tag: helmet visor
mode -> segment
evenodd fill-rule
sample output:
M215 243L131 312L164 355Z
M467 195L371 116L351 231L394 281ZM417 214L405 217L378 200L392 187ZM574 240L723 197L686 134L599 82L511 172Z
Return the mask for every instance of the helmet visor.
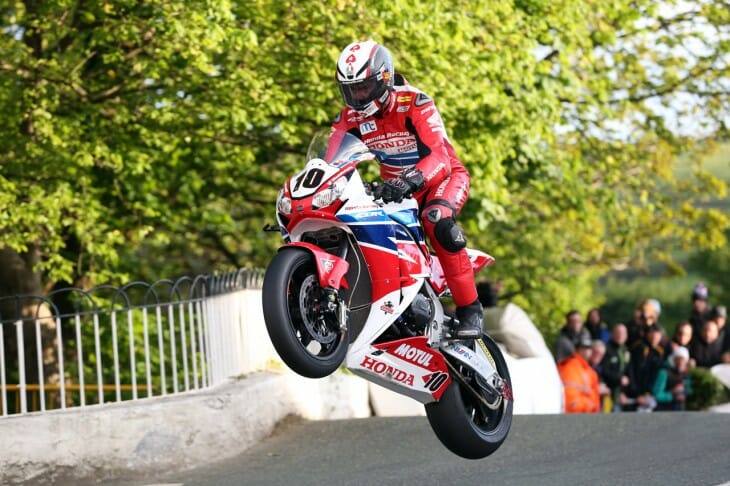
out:
M355 110L363 110L371 102L380 98L385 90L385 84L383 80L378 80L376 76L372 76L364 80L348 83L340 81L339 86L346 104Z

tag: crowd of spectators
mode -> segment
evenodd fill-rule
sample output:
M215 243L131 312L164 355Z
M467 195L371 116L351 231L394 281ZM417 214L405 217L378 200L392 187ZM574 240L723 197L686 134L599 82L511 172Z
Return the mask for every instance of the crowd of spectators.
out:
M564 387L566 413L586 413L632 411L675 411L684 409L687 396L693 392L688 370L694 367L708 368L721 363L730 363L730 332L726 331L726 307L721 305L711 306L708 299L708 289L699 282L692 290L692 307L687 319L679 323L670 337L659 323L661 305L656 299L647 299L637 305L629 321L616 323L610 328L603 320L599 309L591 309L585 317L577 310L568 311L554 346L555 359Z

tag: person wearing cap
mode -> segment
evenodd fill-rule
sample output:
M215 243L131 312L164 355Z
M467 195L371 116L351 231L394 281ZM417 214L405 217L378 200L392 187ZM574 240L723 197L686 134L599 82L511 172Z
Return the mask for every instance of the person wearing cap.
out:
M702 282L698 282L694 287L691 294L692 302L692 309L688 319L692 325L695 336L699 336L702 331L704 323L711 319L712 308L709 303L709 292L707 288Z
M588 333L581 333L576 345L576 350L572 355L558 363L557 367L564 387L564 397L565 413L598 413L600 409L600 403L599 380L598 375L589 363L592 350L592 341Z
M653 387L653 395L657 404L655 411L678 411L684 409L686 397L692 392L691 387L691 381L688 372L688 365L690 353L686 347L682 346L677 346L658 372Z

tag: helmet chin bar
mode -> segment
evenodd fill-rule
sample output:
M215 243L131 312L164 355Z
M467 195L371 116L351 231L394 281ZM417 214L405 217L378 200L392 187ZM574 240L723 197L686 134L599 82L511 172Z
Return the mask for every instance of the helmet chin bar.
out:
M362 116L367 117L371 117L377 115L379 112L386 111L386 107L390 105L389 103L392 99L390 91L386 89L379 99L370 102L360 109L352 108L356 111Z
M380 110L380 104L374 100L369 103L361 110L355 110L361 115L366 117L370 117L376 115Z

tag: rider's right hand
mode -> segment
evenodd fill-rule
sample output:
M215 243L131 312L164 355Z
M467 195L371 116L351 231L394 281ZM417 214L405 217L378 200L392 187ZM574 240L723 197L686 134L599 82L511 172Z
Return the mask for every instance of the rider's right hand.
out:
M404 198L409 197L413 194L423 189L425 183L422 171L412 168L405 171L400 177L389 179L384 182L381 194L382 199L384 203L393 202L400 203Z
M381 193L381 198L384 203L395 202L400 203L406 195L408 187L405 181L400 178L387 179L382 186Z

